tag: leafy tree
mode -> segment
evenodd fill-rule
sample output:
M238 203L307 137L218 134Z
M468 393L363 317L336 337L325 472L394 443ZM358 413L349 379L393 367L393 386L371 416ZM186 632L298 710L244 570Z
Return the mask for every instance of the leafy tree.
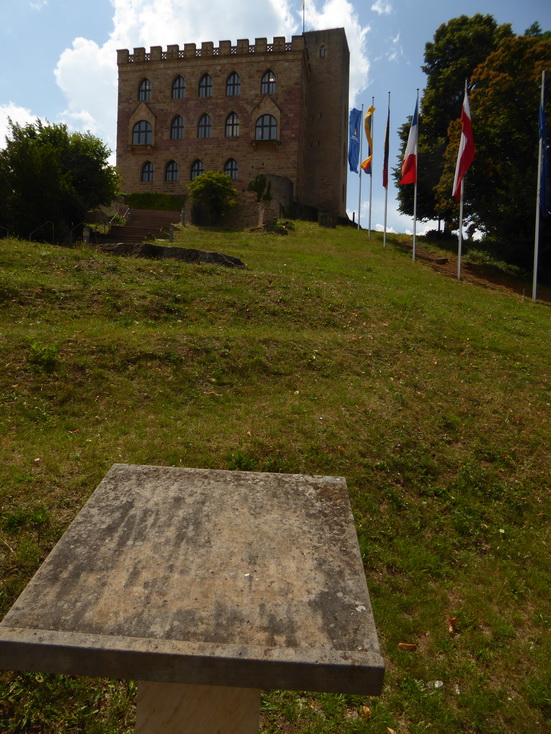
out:
M442 172L443 157L448 143L448 128L450 121L457 119L460 114L465 80L471 76L476 66L483 61L507 38L512 37L513 33L510 24L498 25L491 15L476 14L472 17L463 15L439 26L435 33L433 41L426 44L422 69L427 75L427 84L421 99L418 142L419 166L417 215L420 220L438 219L439 215L433 189L439 182ZM398 194L399 210L405 214L413 214L413 186L402 186ZM410 125L403 125L399 132L401 140L400 161L403 157ZM400 180L400 166L393 171L396 182Z
M250 181L246 189L256 194L258 204L264 201L269 201L272 199L271 192L271 181L269 181L264 174L259 174Z
M193 205L201 209L206 212L212 223L216 223L235 206L237 199L237 192L233 186L231 176L218 172L208 171L199 175L187 185Z
M538 22L534 22L530 27L526 29L523 35L533 37L535 36L543 38L541 39L551 40L551 31L547 31L544 33L541 28L540 24Z
M472 76L471 110L476 151L476 156L468 176L465 191L465 211L471 226L485 232L485 245L487 249L495 249L504 260L526 267L531 267L533 246L537 176L538 138L538 116L542 69L551 69L551 41L542 33L508 39L475 70ZM461 127L458 120L450 125L450 142L445 156L446 162L437 190L437 197L441 211L457 213L458 204L452 204L451 191ZM543 222L540 240L542 244L542 267L551 254L551 224L548 216Z
M271 188L271 181L267 179L264 174L258 174L248 183L247 190L256 194L256 200L258 207L258 227L263 227L264 225L266 202L272 201Z
M109 204L118 194L118 175L113 167L108 164L109 151L101 140L88 133L69 133L66 126L61 124L49 125L39 121L23 126L11 122L5 149L0 152L0 192L3 202L0 206L0 224L14 233L24 237L47 221L52 222L58 237L84 220L87 211L103 204Z

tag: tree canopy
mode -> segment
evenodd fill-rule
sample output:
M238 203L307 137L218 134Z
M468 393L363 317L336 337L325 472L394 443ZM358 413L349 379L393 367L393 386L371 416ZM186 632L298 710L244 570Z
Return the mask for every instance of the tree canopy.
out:
M233 186L231 177L224 173L209 171L199 175L187 185L193 205L199 208L211 223L216 223L235 206L237 199L237 192Z
M0 226L24 238L47 222L53 222L57 240L72 228L82 223L88 210L111 203L118 194L119 178L115 168L108 164L109 151L102 141L90 133L69 132L65 124L48 124L38 121L22 126L10 121L10 132L6 141L6 147L0 151Z
M510 24L498 25L491 15L477 14L471 17L463 15L439 26L435 33L433 41L426 44L422 69L427 75L427 83L421 99L418 147L419 159L423 163L419 170L417 215L420 220L439 219L440 213L437 208L434 192L442 173L443 158L448 142L448 127L451 121L457 119L460 115L465 79L469 78L478 64L484 61L505 39L514 36ZM398 194L399 210L405 214L413 215L413 186L402 186ZM400 162L405 150L409 128L407 123L399 131L401 141ZM394 171L394 179L399 182L400 170L399 166Z
M419 220L442 219L449 229L457 226L459 205L452 197L451 191L461 132L460 116L465 82L468 78L476 156L467 177L464 202L464 221L483 236L481 246L498 253L502 259L526 267L531 265L534 233L538 145L538 114L540 99L542 69L551 70L551 32L542 32L538 23L533 23L522 36L514 36L509 24L498 25L491 16L458 17L439 27L432 42L426 44L424 70L427 74L427 85L423 93L420 113L418 150L417 215ZM548 216L542 224L540 239L543 268L548 268L551 257L550 224ZM413 186L400 186L398 196L401 213L413 214ZM402 141L400 163L405 149L409 127L406 122L398 131ZM400 166L394 169L395 180L400 181ZM550 120L549 102L547 108L548 128Z
M538 114L541 92L542 70L551 68L551 41L540 35L509 38L481 64L477 66L472 76L471 106L476 152L475 160L469 173L465 193L465 209L470 226L484 233L488 245L499 253L503 259L528 268L531 263L533 242L538 162ZM457 213L457 204L451 204L450 195L461 128L457 120L450 127L450 140L445 156L444 170L436 190L437 205L448 215ZM544 263L551 254L550 224L544 219L540 240L543 246L542 256Z

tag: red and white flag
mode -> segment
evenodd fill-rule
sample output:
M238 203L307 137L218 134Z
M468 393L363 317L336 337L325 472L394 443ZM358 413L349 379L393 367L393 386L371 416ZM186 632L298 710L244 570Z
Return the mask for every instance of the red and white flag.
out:
M453 186L452 194L458 202L461 198L461 184L474 158L475 154L471 115L467 90L465 88L465 93L461 116L462 130Z
M417 159L418 137L418 100L416 103L415 110L410 129L404 159L402 165L402 177L398 185L414 183L417 181Z

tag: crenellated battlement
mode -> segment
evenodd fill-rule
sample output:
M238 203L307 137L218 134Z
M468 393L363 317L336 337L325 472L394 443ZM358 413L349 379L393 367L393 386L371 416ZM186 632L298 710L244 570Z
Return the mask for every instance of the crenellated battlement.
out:
M172 60L224 56L272 53L284 53L294 51L303 51L305 47L304 36L293 36L291 42L286 42L285 37L274 37L272 43L268 43L267 38L256 38L254 44L249 43L249 39L238 39L236 45L232 45L231 41L220 41L218 46L214 46L214 42L203 42L199 47L194 43L186 43L182 49L178 44L168 45L165 52L161 46L152 46L148 53L144 47L134 48L131 54L128 49L117 50L117 61L118 65L134 63L168 61Z

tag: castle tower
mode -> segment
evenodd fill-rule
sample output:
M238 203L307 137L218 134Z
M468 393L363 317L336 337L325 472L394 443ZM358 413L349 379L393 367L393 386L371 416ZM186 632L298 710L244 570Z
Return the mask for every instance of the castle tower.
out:
M158 47L118 51L119 88L118 92L117 167L122 177L124 192L185 193L187 183L200 173L211 170L226 172L231 176L238 191L243 192L254 177L262 173L272 179L272 194L281 205L345 216L348 98L348 48L343 28L305 33L288 41L278 36L270 43L264 38L256 39L254 44L243 38L235 44L222 40L216 48L213 43L170 45L165 51Z

